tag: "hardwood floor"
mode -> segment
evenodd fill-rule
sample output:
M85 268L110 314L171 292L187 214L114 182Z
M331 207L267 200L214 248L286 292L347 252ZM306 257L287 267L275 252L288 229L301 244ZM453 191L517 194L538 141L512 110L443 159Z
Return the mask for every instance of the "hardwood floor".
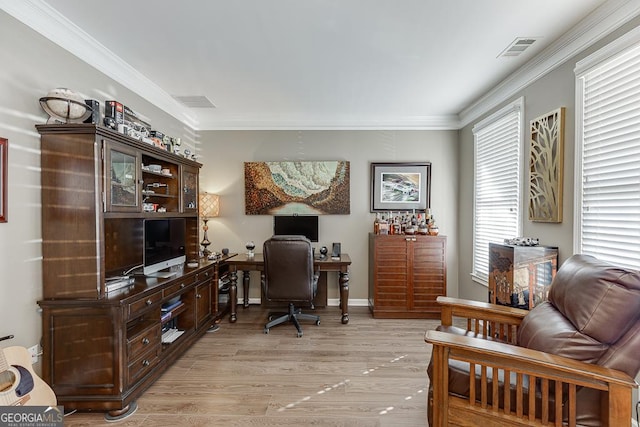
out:
M139 399L137 412L116 425L129 426L324 426L377 427L426 426L426 398L427 384L426 367L430 358L431 348L424 341L424 332L440 324L438 320L410 319L372 319L367 307L349 307L350 321L348 325L341 325L339 307L331 307L315 310L321 317L321 324L317 326L311 322L303 322L304 337L297 338L295 326L288 324L277 326L268 334L262 333L268 312L257 305L238 312L238 322L230 324L227 317L221 321L219 331L206 334ZM75 413L65 417L64 426L84 426L115 425L105 421L103 413Z

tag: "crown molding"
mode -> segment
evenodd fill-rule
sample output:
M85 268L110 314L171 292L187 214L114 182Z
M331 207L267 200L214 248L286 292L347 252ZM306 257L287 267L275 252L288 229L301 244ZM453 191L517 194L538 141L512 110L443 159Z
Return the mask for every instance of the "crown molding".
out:
M597 9L550 46L476 101L466 107L457 115L421 117L405 117L359 120L347 120L343 118L290 120L283 122L280 117L253 119L230 119L216 120L200 123L195 115L179 103L170 95L42 0L0 0L0 8L56 44L142 97L194 130L220 129L225 130L272 130L289 129L312 130L317 129L394 130L443 130L460 129L491 110L572 57L640 14L640 3L636 0L609 0Z
M0 8L34 30L80 59L147 100L162 110L194 129L198 123L195 116L161 88L84 31L78 26L42 0L0 0Z
M636 0L609 0L598 8L560 38L476 101L471 104L459 113L460 127L464 127L484 114L515 95L520 91L571 58L631 20L640 14L640 3Z
M433 116L411 117L351 119L340 117L330 117L319 120L315 118L303 119L289 118L285 120L275 117L264 117L256 118L246 117L235 119L217 119L209 121L203 120L199 125L199 130L456 130L460 128L459 120L457 115L449 115L447 116Z

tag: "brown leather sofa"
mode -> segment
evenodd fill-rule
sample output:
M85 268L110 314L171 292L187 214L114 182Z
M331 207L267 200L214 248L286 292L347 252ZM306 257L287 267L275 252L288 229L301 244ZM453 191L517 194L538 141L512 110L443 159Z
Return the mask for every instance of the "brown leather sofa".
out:
M638 385L633 381L640 370L640 272L612 266L587 255L574 255L562 265L552 283L548 300L529 311L483 303L442 297L438 299L442 306L442 325L435 331L428 331L424 339L434 346L429 368L428 420L430 426L459 425L552 425L560 412L564 425L595 426L629 426L631 418L631 390ZM473 380L468 373L473 370Z

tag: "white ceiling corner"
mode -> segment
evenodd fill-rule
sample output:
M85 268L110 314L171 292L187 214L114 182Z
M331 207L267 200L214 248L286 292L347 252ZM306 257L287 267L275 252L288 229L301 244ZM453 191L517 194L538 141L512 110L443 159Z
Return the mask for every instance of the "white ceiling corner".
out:
M202 9L212 14L209 40L196 40L190 32L201 20L182 27L178 21L171 25L177 38L184 36L185 40L169 40L163 48L169 57L157 59L170 64L187 53L195 78L180 78L179 72L156 75L154 66L141 71L135 53L136 48L98 27L113 21L103 14L117 13L115 4L106 12L94 10L96 6L72 0L0 0L0 8L60 46L195 130L220 129L459 129L515 95L520 90L591 44L640 14L640 2L636 0L574 0L569 12L588 3L593 10L584 9L578 23L565 23L558 17L557 26L548 30L555 37L538 41L520 58L500 58L497 63L486 62L484 66L495 67L494 74L518 66L482 91L482 82L458 81L457 85L442 88L440 79L420 81L420 72L428 76L431 58L423 58L421 38L430 33L420 23L429 17L414 19L413 15L445 13L452 7L433 0L401 0L403 6L415 8L415 14L386 16L397 13L397 8L385 9L385 2L376 2L361 10L346 6L335 9L324 3L305 4L309 16L300 16L302 6L275 0L267 6L257 0L253 8L216 0L181 4L174 12L186 13ZM347 82L352 78L352 83L330 93L311 89L303 97L292 88L288 65L294 69L304 61L324 69L292 74L300 87L307 89L310 83ZM456 110L438 111L420 108L420 95L433 103L440 99L452 106L446 90L462 99L460 91L468 91L468 101ZM199 95L216 100L215 108L189 109L169 95ZM474 58L473 44L464 51L448 48L459 56L451 65L451 74L468 79L468 65L463 62L467 56ZM166 8L179 6L170 0L139 0L134 3L112 0L132 8ZM317 56L338 62L324 64L306 51L297 51L299 40L318 44ZM510 39L496 40L492 60L514 38L533 34L529 30L523 34L510 33ZM140 22L134 18L119 21L120 31L129 31L135 35ZM499 0L488 0L478 8L523 7ZM348 56L340 57L340 44L350 44L363 50L351 52L361 63ZM382 98L368 102L366 87L377 88L383 84ZM252 109L247 103L255 93L263 104L274 108ZM279 31L278 25L303 31L298 37ZM362 64L381 67L382 71L368 75ZM416 92L408 91L403 79L416 84ZM476 39L484 34L464 34L465 39ZM245 52L257 67L247 67ZM393 16L402 16L407 22L393 22ZM199 66L216 66L210 70L198 70ZM334 35L339 45L327 44ZM151 48L157 47L156 40L148 39ZM436 61L452 60L445 54ZM363 28L347 26L354 21ZM261 46L271 57L262 56ZM243 38L247 30L256 32ZM156 57L152 51L145 59ZM469 18L455 16L461 22ZM82 28L91 28L90 34Z

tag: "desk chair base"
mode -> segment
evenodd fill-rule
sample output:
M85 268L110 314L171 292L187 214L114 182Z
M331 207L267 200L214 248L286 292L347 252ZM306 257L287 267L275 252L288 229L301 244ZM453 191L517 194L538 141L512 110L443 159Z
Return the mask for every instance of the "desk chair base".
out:
M289 303L289 309L288 313L270 313L268 317L269 321L264 328L264 333L268 335L270 328L286 322L290 322L294 324L297 330L297 336L302 338L303 332L298 320L310 320L315 321L316 325L320 325L320 316L307 314L302 313L300 308L296 309L292 303Z

